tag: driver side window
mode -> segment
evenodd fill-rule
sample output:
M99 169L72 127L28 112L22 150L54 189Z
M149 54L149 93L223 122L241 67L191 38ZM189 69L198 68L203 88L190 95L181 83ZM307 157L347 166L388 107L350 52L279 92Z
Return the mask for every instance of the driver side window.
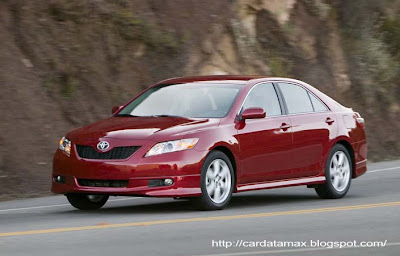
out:
M266 113L266 116L274 116L281 115L282 113L278 97L274 87L272 83L264 83L256 85L252 89L248 95L243 106L243 110L244 109L255 107L263 108Z

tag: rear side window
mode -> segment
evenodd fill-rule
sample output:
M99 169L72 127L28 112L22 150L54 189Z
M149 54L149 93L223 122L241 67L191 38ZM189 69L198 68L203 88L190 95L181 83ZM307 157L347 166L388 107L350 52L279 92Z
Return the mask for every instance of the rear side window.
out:
M314 111L317 112L327 111L328 110L326 106L318 99L311 93L309 93L310 98L313 106L314 107Z
M283 95L288 109L288 113L291 114L311 112L313 112L313 106L307 91L303 88L300 86L294 84L286 83L278 83Z
M277 94L274 87L272 83L265 83L263 84L259 84L254 87L253 88L248 95L243 106L243 110L244 109L255 107L263 108L266 113L266 116L276 116L282 114Z

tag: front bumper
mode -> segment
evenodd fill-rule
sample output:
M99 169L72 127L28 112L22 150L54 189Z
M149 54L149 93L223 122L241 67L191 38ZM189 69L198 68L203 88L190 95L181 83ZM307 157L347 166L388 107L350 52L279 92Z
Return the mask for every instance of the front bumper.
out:
M75 193L103 194L112 195L148 196L161 197L183 197L198 196L201 194L200 185L200 175L188 175L184 176L168 176L162 177L140 178L130 178L127 187L96 187L80 186L77 180L77 177L71 176L66 176L65 179L66 180L65 184L55 182L53 179L52 186L52 192L60 194ZM149 187L148 185L150 180L159 179L164 179L169 178L174 180L174 184L167 186Z
M199 196L201 193L201 168L207 153L206 151L198 151L194 149L175 152L149 157L143 157L148 150L148 146L140 149L129 158L125 160L91 160L79 158L74 147L72 149L70 158L58 149L55 153L53 163L52 188L52 192L60 194L75 193L83 193L117 195L147 196L164 197L178 197ZM108 180L124 180L128 182L126 186L122 187L101 187L81 186L77 179ZM173 179L174 183L168 186L159 186L155 187L149 186L149 180L167 179L165 178ZM55 182L54 177L59 175L63 177L63 182Z

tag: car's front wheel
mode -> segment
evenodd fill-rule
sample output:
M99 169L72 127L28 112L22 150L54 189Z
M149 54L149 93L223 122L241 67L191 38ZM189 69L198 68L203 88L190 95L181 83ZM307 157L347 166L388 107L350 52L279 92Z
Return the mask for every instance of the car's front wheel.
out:
M347 149L341 144L336 144L332 149L328 157L325 172L326 182L323 184L315 186L316 193L322 198L326 198L333 199L341 198L346 195L350 187L352 174L352 165L351 158L349 154Z
M71 205L76 208L82 210L93 210L101 208L107 201L109 197L108 195L100 195L80 194L66 194L67 198Z
M202 194L200 197L192 199L197 207L203 210L217 210L222 209L227 206L232 196L234 184L234 176L232 164L228 157L224 153L220 151L212 151L206 158L202 168L201 177L201 188Z

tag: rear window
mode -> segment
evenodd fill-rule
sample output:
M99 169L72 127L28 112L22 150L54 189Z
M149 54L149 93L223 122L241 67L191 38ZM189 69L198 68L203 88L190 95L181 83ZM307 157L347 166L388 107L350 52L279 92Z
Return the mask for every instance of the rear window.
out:
M315 112L319 112L326 111L328 110L326 106L318 99L311 93L309 93L310 98Z
M283 95L288 109L289 114L291 114L313 112L313 106L312 104L309 96L307 90L306 90L300 86L294 84L288 83L278 83Z

